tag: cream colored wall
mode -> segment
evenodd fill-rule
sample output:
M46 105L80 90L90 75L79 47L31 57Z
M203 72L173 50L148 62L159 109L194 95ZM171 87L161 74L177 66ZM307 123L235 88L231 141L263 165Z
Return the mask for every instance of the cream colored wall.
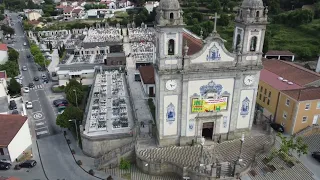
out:
M237 122L237 129L249 128L250 118L252 110L252 109L254 106L255 102L253 102L253 99L255 92L252 88L252 90L241 90L240 101L239 108L239 112ZM249 100L249 110L247 115L242 115L240 114L242 106L242 103L245 98L246 100L246 96Z
M283 123L284 124L285 132L290 134L292 133L291 131L293 127L294 123L294 120L296 115L294 110L297 104L297 103L295 100L283 93L280 93L279 99L278 108L276 116L276 123L281 124ZM286 104L286 100L289 99L290 101L290 103L288 107ZM285 118L284 119L283 114L285 111L287 114L287 118Z
M32 12L28 14L28 18L30 21L34 20L38 20L41 16L41 14L37 12Z
M169 96L164 96L164 115L163 113L164 119L163 134L164 136L175 135L177 134L177 122L178 104L178 95L167 95ZM175 109L175 120L170 122L170 124L167 120L167 107L168 107L171 102L174 105Z
M197 113L191 113L191 107L192 101L191 103L191 98L196 92L196 94L200 94L200 87L204 85L206 85L211 81L212 81L217 84L221 84L223 87L222 92L226 91L231 94L230 95L228 101L228 106L227 110L222 110L218 113L222 115L222 116L220 120L220 124L216 124L215 126L219 126L220 128L220 132L214 132L217 133L227 133L230 120L231 108L232 104L232 100L234 89L234 79L233 78L229 78L225 79L219 79L191 81L189 81L188 86L188 98L189 96L188 102L188 106L187 113L188 111L187 118L186 129L188 129L187 134L187 136L194 136L196 127L195 127L191 130L189 129L189 125L195 125L194 122L195 117L196 119ZM225 117L227 121L227 124L225 128L223 125L223 118Z
M277 107L279 92L279 91L263 81L260 80L259 83L257 95L256 102L261 106L266 109L274 116L275 116L276 111ZM269 97L269 92L271 92L271 97L269 98L268 95ZM266 97L266 98L265 102L263 102L264 97ZM268 99L270 100L269 105L267 104L268 100ZM265 90L267 90L266 94L265 95ZM261 98L260 100L260 96L261 94ZM262 92L261 90L262 87Z
M318 110L317 107L317 103L320 102L320 99L317 100L307 101L300 102L298 106L298 112L296 118L296 122L295 124L293 133L296 133L302 130L307 127L312 125L314 116L317 115L319 115L320 117L320 107ZM309 110L305 110L306 104L309 103L310 103L310 108ZM307 118L307 122L302 122L303 116L306 116ZM319 117L317 124L320 124L320 119Z
M219 43L217 42L212 42L208 47L201 55L196 58L191 60L191 63L212 63L212 61L207 61L207 55L208 55L211 48L215 46L216 46L216 47L219 51L221 58L220 60L214 60L216 61L220 61L224 62L229 61L234 61L234 57L229 56L223 49Z

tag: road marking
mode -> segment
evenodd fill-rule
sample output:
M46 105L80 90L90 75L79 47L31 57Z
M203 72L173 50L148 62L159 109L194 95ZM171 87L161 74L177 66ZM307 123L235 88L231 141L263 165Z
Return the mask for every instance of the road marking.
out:
M47 131L41 131L36 133L38 135L48 134L47 133L49 132Z
M35 128L35 130L39 130L44 129L48 130L48 128L46 127L42 127L38 128Z
M43 114L40 112L35 112L34 114L33 112L33 117L35 120L39 120L44 118Z
M40 126L46 124L43 122L38 122L40 123L36 123L36 126Z
M39 102L40 104L39 100L34 100L32 101L30 102Z

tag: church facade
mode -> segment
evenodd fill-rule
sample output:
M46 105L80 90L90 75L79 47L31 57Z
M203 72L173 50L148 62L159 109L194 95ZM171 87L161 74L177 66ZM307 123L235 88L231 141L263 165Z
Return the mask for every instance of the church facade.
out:
M233 45L234 52L229 52L224 46L224 41L216 31L217 15L215 18L215 23L214 30L211 35L197 44L202 46L196 50L192 49L191 44L185 41L183 14L178 0L161 0L159 5L156 19L157 21L157 36L156 40L157 46L157 56L155 65L156 97L156 113L157 137L159 146L176 145L185 145L193 140L197 141L201 137L214 141L230 139L242 133L250 130L253 122L257 89L260 71L262 68L262 51L267 21L267 10L263 5L262 0L244 0L235 20L235 27Z

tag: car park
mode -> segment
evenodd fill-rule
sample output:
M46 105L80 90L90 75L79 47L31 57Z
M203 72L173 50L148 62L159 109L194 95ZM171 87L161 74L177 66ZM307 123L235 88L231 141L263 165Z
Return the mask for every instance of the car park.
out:
M29 83L28 87L31 88L35 87L34 86L34 83Z
M23 71L27 71L27 69L28 71L27 66L23 66L22 69Z
M280 124L275 123L271 123L270 126L276 131L282 133L284 132L284 127Z
M34 160L27 160L23 162L18 165L20 168L31 168L35 166L36 166L37 162Z
M24 93L29 93L30 91L29 87L24 87L23 90Z
M17 109L17 106L15 100L11 100L9 103L9 108L10 110Z
M26 102L26 109L32 109L33 107L32 102Z
M39 81L39 77L35 76L34 79L34 81Z

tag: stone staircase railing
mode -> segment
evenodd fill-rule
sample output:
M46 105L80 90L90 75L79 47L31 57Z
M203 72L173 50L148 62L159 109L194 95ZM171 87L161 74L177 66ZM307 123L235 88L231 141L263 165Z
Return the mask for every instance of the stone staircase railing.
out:
M94 162L95 167L98 169L100 169L106 164L112 160L120 157L126 153L130 151L133 151L135 146L135 142L131 142L131 143L125 145L110 151L100 157L95 159Z

